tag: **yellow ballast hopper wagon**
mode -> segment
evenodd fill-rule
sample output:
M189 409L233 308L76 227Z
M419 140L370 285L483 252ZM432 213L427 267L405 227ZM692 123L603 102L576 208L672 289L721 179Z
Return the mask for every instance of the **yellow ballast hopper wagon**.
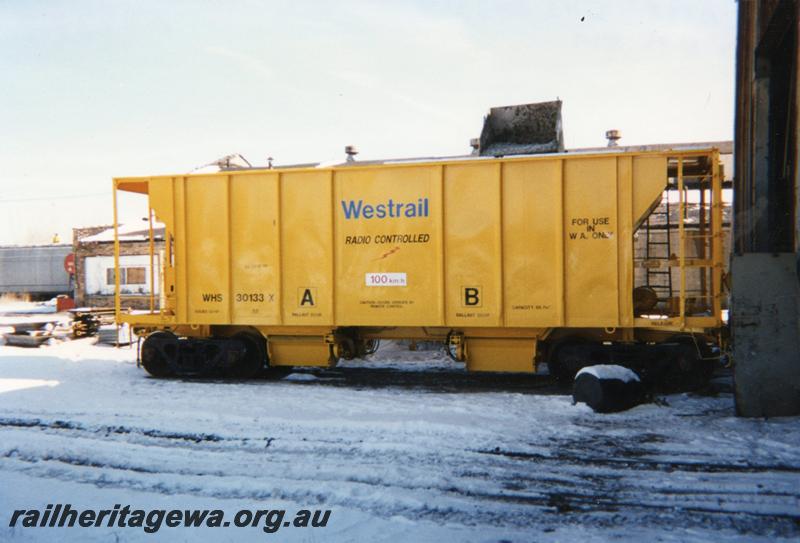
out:
M117 190L147 194L150 220L164 225L165 248L150 255L160 261L161 300L151 294L150 311L126 313L117 295L117 319L148 335L142 347L143 366L153 375L226 373L245 377L268 368L335 365L338 359L366 356L381 338L441 341L452 357L475 371L534 372L540 362L548 362L551 371L566 379L587 363L626 363L646 372L657 368L708 374L711 345L716 342L723 323L721 307L723 260L721 174L717 148L634 152L613 149L510 157L473 156L450 159L364 163L350 162L331 167L251 168L207 174L115 178L115 225ZM634 255L634 238L665 230L678 236L668 251L659 250L655 240L647 255ZM689 190L702 192L702 204L687 213ZM658 221L652 215L664 200L674 211ZM114 255L119 269L119 239Z

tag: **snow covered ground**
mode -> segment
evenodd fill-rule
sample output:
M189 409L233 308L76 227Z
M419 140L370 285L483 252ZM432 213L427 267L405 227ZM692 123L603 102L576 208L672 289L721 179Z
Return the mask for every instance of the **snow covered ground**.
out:
M90 338L31 350L0 345L0 541L600 541L604 540L745 541L800 538L800 419L748 420L733 417L733 399L723 377L717 396L669 395L662 402L611 415L597 415L552 386L546 376L468 375L438 352L409 352L396 344L378 352L372 364L354 361L334 370L297 373L283 380L239 382L152 379L135 366L135 349L96 346ZM12 511L69 502L73 508L111 509L116 503L142 509L223 509L231 518L238 509L331 509L331 517L325 528L282 528L272 535L256 528L161 528L156 537L137 528L9 528Z

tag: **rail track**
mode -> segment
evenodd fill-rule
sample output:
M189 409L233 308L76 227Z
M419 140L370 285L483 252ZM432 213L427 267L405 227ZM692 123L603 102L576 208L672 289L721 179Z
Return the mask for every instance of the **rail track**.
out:
M562 433L535 423L536 409L568 405L568 401L546 377L533 377L516 391L504 379L517 382L520 376L474 376L454 381L452 371L423 372L345 368L316 374L317 380L294 382L228 382L147 380L137 394L153 388L190 388L215 400L233 394L269 398L363 396L369 403L359 418L355 401L323 420L294 420L279 416L245 417L238 408L222 417L224 423L209 432L208 410L201 410L199 424L188 426L191 413L178 413L175 420L151 420L151 411L124 410L117 416L72 411L40 413L22 409L0 417L0 477L11 472L35 478L168 495L188 494L226 500L281 501L354 509L379 518L395 517L475 527L490 526L519 530L549 530L571 525L605 528L636 526L659 530L732 530L739 534L767 537L800 535L800 460L788 462L779 443L761 452L734 438L727 455L714 451L715 435L701 428L724 401L704 400L705 409L600 417L583 410L563 419L570 422ZM471 428L462 421L485 410L490 420L506 409L512 417L531 408L531 424L522 419L515 435L481 425ZM429 405L432 421L423 409L401 414L405 402ZM668 425L654 427L653 420L670 416Z

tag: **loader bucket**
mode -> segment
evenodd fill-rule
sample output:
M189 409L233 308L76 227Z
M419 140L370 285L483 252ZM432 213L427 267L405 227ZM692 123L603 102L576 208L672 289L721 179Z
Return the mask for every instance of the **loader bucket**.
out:
M564 150L561 114L561 101L544 102L491 108L489 115L485 117L483 128L481 132L479 154L483 156L498 156L561 152Z

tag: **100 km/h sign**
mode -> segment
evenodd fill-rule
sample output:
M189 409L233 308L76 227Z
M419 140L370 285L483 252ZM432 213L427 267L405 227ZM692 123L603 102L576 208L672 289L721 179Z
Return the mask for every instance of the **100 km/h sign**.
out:
M400 273L390 272L385 272L381 273L367 273L365 277L365 282L366 286L407 286L407 277L405 272Z

